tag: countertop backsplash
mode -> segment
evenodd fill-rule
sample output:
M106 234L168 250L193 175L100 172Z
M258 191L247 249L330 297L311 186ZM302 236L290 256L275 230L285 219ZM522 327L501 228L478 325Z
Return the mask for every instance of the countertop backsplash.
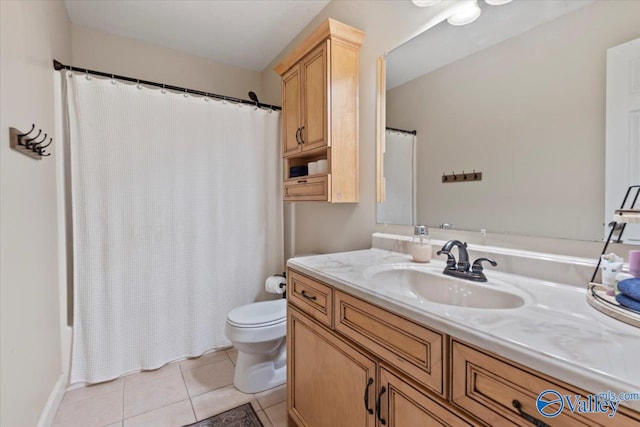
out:
M484 269L488 275L494 269L499 271L547 281L560 283L580 287L586 287L590 280L598 259L559 255L548 253L473 244L468 244L468 250L470 262L480 257L488 257L494 259L498 264L497 268L489 266ZM381 233L372 233L372 248L380 249L409 254L408 245L411 241L411 237L407 236ZM435 253L444 245L445 241L432 238L431 243L433 247L433 258L445 261L445 255L439 256ZM457 250L454 250L454 255L458 258ZM628 266L624 266L627 271Z

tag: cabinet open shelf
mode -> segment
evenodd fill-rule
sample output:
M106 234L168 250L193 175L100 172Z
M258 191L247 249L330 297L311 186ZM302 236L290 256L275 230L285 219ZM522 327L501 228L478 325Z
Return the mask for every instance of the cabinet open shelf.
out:
M331 147L324 147L322 148L309 151L290 157L284 157L284 181L315 176L325 175L331 172ZM327 171L320 174L309 174L301 176L291 177L290 171L292 167L301 166L306 166L311 162L315 162L319 160L327 160Z

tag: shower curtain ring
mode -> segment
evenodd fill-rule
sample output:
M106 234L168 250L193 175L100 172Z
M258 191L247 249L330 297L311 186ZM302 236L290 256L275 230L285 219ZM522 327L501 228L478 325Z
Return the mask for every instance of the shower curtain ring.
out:
M166 93L165 84L162 85L161 93L164 94Z
M140 81L141 80L137 79L137 89L142 89L142 86L140 85Z
M116 83L115 78L113 73L111 76L111 84L115 85Z
M90 80L92 78L89 75L88 69L85 69L85 78L86 80Z

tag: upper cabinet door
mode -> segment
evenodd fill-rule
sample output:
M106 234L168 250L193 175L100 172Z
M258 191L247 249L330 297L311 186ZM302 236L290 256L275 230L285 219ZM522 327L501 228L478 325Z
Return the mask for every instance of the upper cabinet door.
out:
M328 67L327 62L329 57L330 43L327 39L302 59L300 65L302 76L302 111L303 117L301 134L303 143L301 150L305 151L329 145L327 117L328 103Z
M302 119L301 110L301 77L300 68L296 66L287 72L282 78L283 102L283 155L286 156L300 152Z

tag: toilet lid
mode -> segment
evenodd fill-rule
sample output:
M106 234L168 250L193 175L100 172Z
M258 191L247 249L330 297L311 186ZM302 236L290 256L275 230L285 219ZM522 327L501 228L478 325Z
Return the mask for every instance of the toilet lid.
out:
M279 299L277 300L260 302L249 304L232 309L228 315L228 320L233 324L240 326L250 327L265 326L281 322L286 320L286 299Z

